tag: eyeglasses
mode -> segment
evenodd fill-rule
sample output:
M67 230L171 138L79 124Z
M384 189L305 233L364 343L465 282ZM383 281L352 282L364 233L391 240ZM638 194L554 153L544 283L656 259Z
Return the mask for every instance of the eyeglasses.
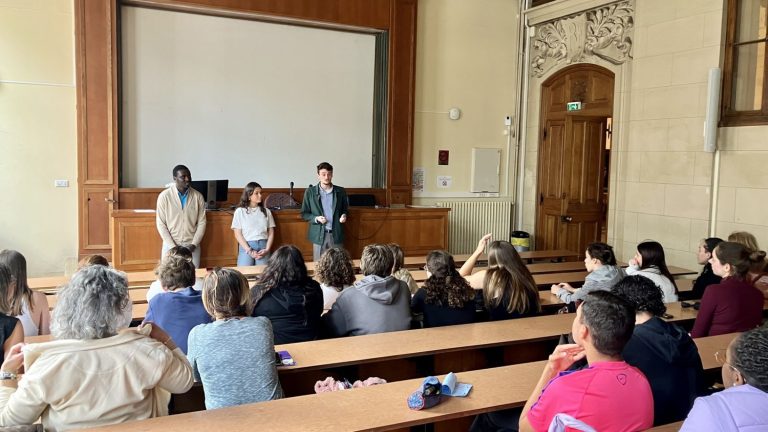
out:
M714 355L716 360L721 366L726 365L730 368L737 371L737 369L729 363L726 360L726 353L727 349L724 349L716 351Z

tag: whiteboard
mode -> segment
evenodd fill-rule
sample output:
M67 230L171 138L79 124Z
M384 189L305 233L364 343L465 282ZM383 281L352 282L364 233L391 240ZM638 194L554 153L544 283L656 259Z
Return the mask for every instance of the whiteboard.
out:
M472 155L471 186L471 192L480 193L484 192L491 193L499 193L499 181L501 157L501 149L497 148L472 148Z
M186 164L195 179L230 179L230 187L243 187L248 181L256 181L265 187L287 187L292 180L299 188L317 182L316 165L326 160L334 166L334 182L347 187L372 187L375 35L125 6L121 10L122 111L121 116L121 187L160 187L171 181L173 165Z

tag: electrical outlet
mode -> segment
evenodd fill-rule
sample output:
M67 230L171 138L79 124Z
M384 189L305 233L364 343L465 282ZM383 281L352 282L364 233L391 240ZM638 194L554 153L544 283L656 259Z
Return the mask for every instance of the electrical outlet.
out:
M55 187L69 187L69 181L67 180L55 180L54 183Z

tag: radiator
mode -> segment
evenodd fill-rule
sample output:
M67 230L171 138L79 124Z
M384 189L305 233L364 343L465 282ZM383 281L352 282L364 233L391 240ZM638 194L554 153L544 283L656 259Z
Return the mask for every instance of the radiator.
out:
M438 202L436 206L452 208L449 214L449 252L453 254L468 254L474 251L480 238L487 233L493 233L493 240L509 240L512 226L512 201L463 201L459 202Z

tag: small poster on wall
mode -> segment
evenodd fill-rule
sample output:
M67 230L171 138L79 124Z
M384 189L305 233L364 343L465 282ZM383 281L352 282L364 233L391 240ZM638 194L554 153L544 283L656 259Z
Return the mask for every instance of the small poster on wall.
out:
M424 192L424 175L425 175L423 167L414 167L412 175L412 190L415 192Z
M450 188L452 183L452 176L438 176L437 179L437 187L440 188Z

